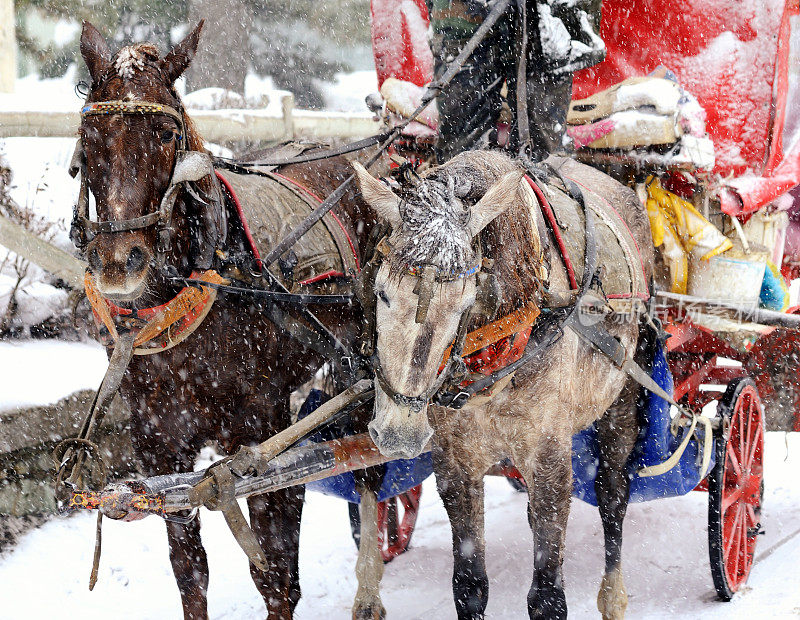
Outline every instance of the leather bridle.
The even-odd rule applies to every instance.
[[[434,397],[448,379],[463,374],[464,364],[461,355],[467,333],[467,326],[473,314],[474,304],[464,310],[460,317],[456,333],[447,361],[431,387],[422,394],[415,396],[408,396],[394,389],[386,378],[378,357],[374,352],[374,339],[377,335],[375,328],[376,323],[375,280],[382,262],[391,250],[388,238],[384,237],[377,245],[373,257],[362,272],[361,297],[365,315],[365,329],[362,334],[361,353],[371,357],[376,382],[387,396],[398,405],[410,407],[413,412],[420,412],[430,399]],[[479,276],[484,267],[481,249],[478,247],[476,264],[471,268],[459,273],[452,274],[443,272],[435,265],[410,266],[406,270],[406,275],[420,280],[414,290],[418,296],[418,301],[415,322],[419,324],[424,323],[432,297],[434,283],[450,282],[472,277],[476,279],[476,287],[479,287]],[[475,300],[482,296],[478,293]]]
[[[84,250],[87,244],[98,234],[110,234],[144,229],[152,226],[156,227],[155,263],[159,268],[163,266],[166,253],[171,249],[172,221],[173,208],[180,188],[185,187],[197,199],[205,203],[188,184],[210,175],[215,187],[215,200],[221,202],[222,197],[210,157],[204,152],[188,150],[185,116],[183,111],[164,104],[137,100],[128,101],[113,100],[88,103],[81,109],[81,117],[121,115],[160,115],[174,119],[179,129],[177,151],[170,182],[155,212],[131,219],[100,221],[91,219],[89,215],[89,193],[86,158],[81,137],[79,138],[70,166],[70,174],[74,177],[81,174],[81,185],[78,201],[74,210],[70,233],[70,238],[79,250]]]

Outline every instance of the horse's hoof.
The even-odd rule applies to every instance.
[[[385,620],[386,616],[386,611],[380,601],[376,601],[376,602],[364,605],[354,608],[352,616],[353,620]]]
[[[621,569],[616,569],[610,573],[604,574],[597,600],[597,606],[602,616],[603,620],[623,620],[628,602],[628,598],[623,579]]]

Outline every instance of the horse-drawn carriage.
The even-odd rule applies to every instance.
[[[628,211],[600,208],[588,181],[566,162],[527,181],[541,225],[539,243],[550,237],[565,268],[566,302],[542,308],[526,305],[466,333],[466,311],[456,316],[446,354],[432,367],[442,379],[413,397],[392,388],[392,370],[369,364],[381,397],[418,415],[432,398],[453,410],[473,398],[489,401],[514,382],[524,383],[524,364],[571,329],[615,374],[632,377],[650,391],[635,408],[642,429],[623,461],[625,501],[641,501],[702,490],[709,492],[709,540],[712,574],[718,595],[727,601],[748,577],[760,528],[764,424],[760,388],[775,401],[784,398],[771,379],[771,351],[796,352],[795,337],[773,327],[800,327],[792,315],[757,308],[764,278],[782,236],[760,227],[761,240],[778,241],[763,251],[739,221],[798,184],[800,152],[793,138],[794,117],[787,111],[795,83],[787,58],[798,37],[791,30],[796,9],[776,1],[762,11],[731,13],[723,2],[716,13],[705,4],[691,9],[708,20],[681,19],[681,49],[665,52],[651,11],[638,20],[620,18],[624,3],[605,2],[603,33],[610,59],[577,77],[571,121],[578,157],[637,189],[648,204],[651,228],[665,234],[652,240],[674,251],[661,262],[653,290],[651,261]],[[123,371],[144,340],[154,353],[172,349],[199,327],[218,291],[257,300],[269,319],[316,356],[306,367],[325,359],[335,364],[340,388],[357,379],[352,346],[342,345],[344,321],[329,330],[330,318],[319,319],[327,305],[356,306],[346,281],[361,270],[358,299],[365,313],[357,347],[366,361],[386,347],[376,323],[388,320],[380,273],[395,251],[382,225],[372,220],[366,233],[352,223],[366,217],[357,204],[335,214],[330,208],[346,191],[329,182],[315,187],[309,172],[273,168],[304,164],[324,156],[318,150],[300,151],[253,163],[217,161],[216,173],[201,156],[182,108],[151,102],[146,93],[133,102],[118,101],[104,92],[92,93],[82,115],[89,120],[75,161],[84,181],[75,227],[77,242],[157,226],[157,244],[151,253],[141,239],[125,247],[122,281],[86,282],[99,324],[116,343],[112,360],[125,357]],[[387,561],[407,548],[414,527],[421,481],[433,472],[425,432],[416,434],[416,449],[399,460],[405,449],[387,449],[387,425],[370,426],[380,452],[366,435],[331,434],[331,421],[362,404],[374,393],[370,375],[332,399],[312,391],[297,423],[203,473],[171,475],[154,463],[149,479],[112,485],[97,494],[75,489],[65,498],[70,507],[96,508],[110,517],[130,519],[157,513],[174,521],[174,513],[204,505],[221,510],[255,567],[269,564],[255,537],[233,500],[303,484],[356,503],[368,496],[364,522],[380,521],[380,536],[360,534]],[[161,143],[178,142],[172,174],[158,212],[116,221],[94,222],[89,219],[86,177],[100,173],[85,161],[96,119],[111,114],[166,115],[176,127]],[[425,4],[402,4],[396,45],[376,46],[378,67],[394,67],[393,79],[421,87],[434,76],[412,29],[426,20]],[[181,242],[197,268],[190,278],[174,272],[168,284],[185,283],[180,300],[134,316],[103,298],[125,299],[140,293],[147,261],[162,265]],[[430,287],[477,277],[476,296],[489,308],[497,277],[492,259],[479,255],[473,267],[455,262],[449,272],[413,267],[417,325],[436,310]],[[249,227],[239,198],[249,191],[247,175],[265,175],[302,202],[309,215],[285,217],[279,232],[271,231],[268,215]],[[602,505],[596,480],[604,460],[603,427],[595,424],[572,437],[573,493],[582,500]],[[600,234],[620,243],[620,262],[630,269],[627,294],[604,288],[600,300],[584,296],[601,278],[589,230],[599,217]],[[721,63],[710,73],[704,49],[728,42],[734,13],[758,43],[758,54],[744,58],[745,42],[733,52],[734,64]],[[397,121],[398,107],[391,108],[395,125],[372,142],[386,146],[403,134],[405,152],[430,139],[430,130],[405,131],[446,80],[426,92],[412,117]],[[623,334],[616,338],[592,326],[624,316],[626,307],[653,332],[645,356]],[[361,171],[358,176],[363,195],[396,229],[403,224],[390,190]],[[731,268],[737,286],[751,270],[761,271],[751,305],[708,293]],[[121,76],[140,59],[110,61],[97,38],[89,36],[83,53],[99,85],[112,68]],[[320,220],[330,235],[332,264],[304,254],[303,237]],[[708,139],[686,111],[691,92],[706,110],[717,163],[709,163]],[[217,210],[192,212],[191,207],[175,203],[181,186],[206,207],[224,202],[239,219],[231,224]],[[746,97],[742,88],[721,93],[720,80],[742,77],[744,65],[761,71],[743,78],[769,84]],[[89,245],[89,263],[98,275],[114,261],[119,248]],[[77,461],[72,483],[79,478],[87,436],[60,455],[62,475]],[[234,447],[261,440],[279,428],[252,423],[231,433],[253,432],[230,444]],[[177,77],[193,55],[184,48],[159,61]],[[604,615],[615,618],[622,603],[611,572]],[[106,376],[96,409],[101,409],[123,379],[119,371]],[[373,487],[350,472],[385,463],[382,479]],[[617,82],[645,76],[664,63],[675,72],[627,83],[635,93],[622,97]],[[209,273],[214,257],[198,245],[205,240],[231,268],[219,277]],[[491,468],[524,488],[525,476],[506,461]],[[170,242],[172,212],[183,219],[190,238]],[[739,97],[754,104],[742,119],[733,106],[710,105]],[[728,265],[724,254],[737,240],[745,253]],[[760,40],[776,30],[780,37],[766,50]],[[430,356],[430,343],[407,341],[406,348],[421,348]],[[207,328],[216,339],[226,333],[224,323]],[[186,403],[200,397],[191,388],[179,394]],[[265,374],[259,389],[278,395]],[[299,308],[299,319],[288,317],[283,303]],[[762,177],[742,179],[743,172],[764,169]],[[702,41],[703,49],[684,49],[686,41]],[[721,177],[727,170],[741,176],[735,182]],[[459,381],[442,383],[458,367]],[[290,586],[279,593],[289,599],[297,594]],[[346,176],[339,170],[327,175],[338,182]],[[277,276],[265,269],[280,259]],[[259,242],[272,249],[262,260]],[[706,28],[714,36],[698,37],[698,28]],[[566,239],[580,230],[578,246]],[[376,0],[372,11],[387,17]],[[313,192],[333,192],[323,201]],[[173,363],[187,364],[179,352]],[[404,62],[388,62],[393,53]],[[736,42],[747,39],[736,29]]]

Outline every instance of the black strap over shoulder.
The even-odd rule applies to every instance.
[[[525,350],[521,358],[488,376],[462,388],[456,386],[439,392],[433,399],[436,404],[456,409],[463,407],[473,395],[488,388],[529,362],[543,355],[546,350],[561,338],[566,327],[579,320],[578,311],[582,300],[595,278],[597,267],[597,250],[594,223],[594,215],[587,205],[579,186],[564,178],[554,169],[555,173],[564,181],[565,187],[569,188],[568,182],[572,185],[576,194],[575,199],[583,209],[585,220],[585,256],[584,269],[579,293],[574,303],[570,306],[548,310],[546,315],[541,318],[534,327]],[[540,178],[542,172],[541,168],[535,170]]]

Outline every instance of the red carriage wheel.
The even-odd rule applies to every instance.
[[[411,541],[417,518],[422,490],[421,484],[397,496],[378,503],[378,537],[383,561],[387,563],[407,550]],[[352,534],[357,546],[360,542],[360,518],[357,504],[349,504],[350,521]]]
[[[758,392],[752,379],[743,378],[730,383],[720,403],[720,411],[728,422],[727,440],[724,434],[719,434],[716,443],[716,463],[708,478],[709,496],[709,544],[711,571],[717,593],[722,600],[729,601],[733,595],[746,581],[752,567],[757,537],[760,531],[760,518],[763,483],[764,421],[762,407]]]

